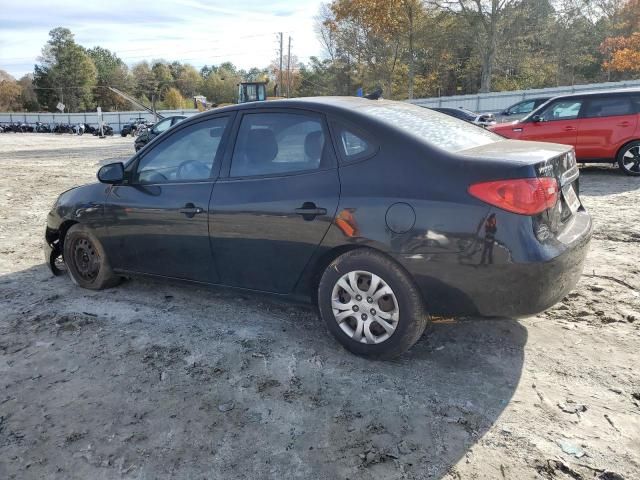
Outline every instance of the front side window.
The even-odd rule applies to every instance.
[[[170,127],[172,123],[172,119],[168,118],[162,120],[155,125],[154,125],[153,129],[153,133],[158,134],[159,134],[165,131]]]
[[[553,103],[543,110],[539,115],[542,121],[572,120],[578,117],[582,104],[582,100],[562,100]]]
[[[230,175],[234,177],[287,174],[302,171],[315,170],[320,168],[325,148],[326,137],[320,117],[303,114],[276,113],[245,114],[239,129],[232,159]]]
[[[535,100],[521,102],[511,107],[508,111],[509,114],[524,114],[529,113],[533,110],[535,105]]]
[[[191,125],[172,134],[156,145],[142,157],[138,165],[135,181],[139,183],[157,183],[206,180],[210,177],[212,168],[228,121],[228,117],[220,117]]]
[[[622,96],[616,96],[612,97],[599,98],[591,99],[588,103],[584,116],[588,118],[593,118],[613,116],[629,115],[634,113],[630,97]]]

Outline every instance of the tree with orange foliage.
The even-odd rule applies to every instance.
[[[601,44],[601,52],[609,57],[609,60],[605,61],[604,67],[618,72],[623,72],[640,73],[640,33],[636,32],[627,37],[618,37],[608,38]]]

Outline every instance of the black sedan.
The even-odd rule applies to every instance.
[[[100,182],[75,188],[59,196],[47,219],[45,254],[55,274],[62,258],[74,283],[93,290],[115,286],[122,277],[139,274],[265,292],[317,302],[321,317],[335,337],[353,353],[377,358],[390,357],[405,351],[420,338],[431,314],[448,315],[522,316],[538,313],[565,297],[579,279],[591,235],[591,220],[580,201],[574,152],[569,146],[507,140],[483,129],[445,115],[406,103],[350,98],[329,97],[252,103],[211,110],[178,123],[125,163],[104,165],[97,174]]]
[[[494,126],[496,122],[493,114],[479,114],[463,108],[435,107],[430,107],[432,110],[440,112],[482,127]]]

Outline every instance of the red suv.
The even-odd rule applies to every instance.
[[[523,140],[531,140],[567,144],[575,147],[577,162],[617,162],[622,170],[629,175],[640,176],[640,89],[591,93],[586,93],[555,97],[542,105],[520,121],[508,124],[501,124],[490,127],[492,131],[508,138]]]

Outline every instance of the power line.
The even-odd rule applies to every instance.
[[[157,47],[150,46],[152,47],[147,47],[132,49],[126,49],[122,50],[113,48],[108,50],[113,53],[132,52],[152,51],[152,49]],[[250,38],[255,38],[274,35],[274,31],[269,33],[246,35],[233,37],[233,41]],[[0,62],[6,65],[5,60],[21,60],[30,61],[37,60],[38,56],[24,57],[10,57],[0,58]],[[201,49],[191,49],[182,51],[182,53],[207,52],[211,50],[211,48],[203,48]],[[154,57],[153,52],[143,56],[125,57],[126,58],[139,58]],[[219,42],[228,42],[228,39],[220,39]],[[279,32],[278,35],[281,33],[294,33],[297,31],[292,31],[288,32]]]

